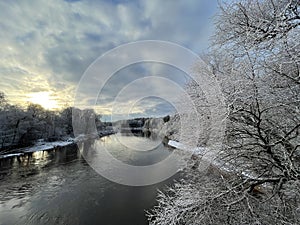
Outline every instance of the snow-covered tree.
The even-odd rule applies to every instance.
[[[216,162],[206,172],[200,172],[193,166],[186,169],[187,179],[176,184],[174,188],[170,188],[169,193],[161,193],[159,197],[159,205],[150,215],[152,225],[174,224],[300,224],[300,82],[300,51],[299,47],[300,11],[299,1],[293,0],[243,0],[221,4],[221,11],[216,20],[216,33],[210,54],[205,59],[211,68],[211,76],[217,77],[221,84],[229,110],[224,146]]]

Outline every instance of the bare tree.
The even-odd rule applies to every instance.
[[[300,96],[299,75],[300,58],[299,43],[295,38],[299,31],[300,20],[299,15],[299,1],[284,1],[266,0],[264,1],[244,1],[222,8],[222,12],[217,23],[217,35],[219,36],[223,33],[224,37],[221,43],[224,47],[234,60],[231,66],[231,72],[227,71],[221,75],[223,80],[228,83],[225,87],[231,107],[227,133],[227,147],[224,152],[224,160],[229,161],[239,170],[248,171],[260,179],[256,185],[264,183],[261,178],[265,176],[266,180],[272,180],[271,184],[279,192],[283,184],[288,181],[300,179],[299,157],[300,153],[300,139],[298,134],[300,127],[300,104],[299,100]],[[235,51],[238,47],[241,54],[237,56]]]
[[[299,9],[299,1],[289,0],[270,0],[256,1],[246,0],[232,2],[220,5],[221,11],[216,20],[216,33],[210,55],[206,60],[211,67],[211,76],[215,76],[219,79],[230,110],[227,125],[225,143],[215,164],[204,174],[199,172],[193,167],[186,169],[187,179],[176,184],[167,194],[161,193],[159,197],[159,205],[150,216],[151,224],[159,225],[166,224],[300,224],[300,82],[299,70],[300,66],[299,31],[300,24]]]

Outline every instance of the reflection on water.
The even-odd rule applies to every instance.
[[[61,164],[71,162],[74,160],[78,160],[80,157],[79,153],[75,145],[73,146],[63,147],[59,150],[45,151],[40,151],[31,153],[27,153],[26,155],[10,158],[0,159],[0,181],[3,179],[7,179],[11,178],[15,179],[21,177],[25,177],[37,174],[47,167],[50,167],[57,164]],[[8,174],[11,177],[7,177]]]
[[[60,149],[47,152],[37,152],[18,157],[4,159],[0,160],[0,224],[91,224],[118,225],[122,224],[139,225],[148,224],[144,215],[144,211],[154,206],[157,192],[157,188],[162,188],[164,185],[172,183],[172,179],[159,184],[143,187],[130,187],[117,184],[109,181],[97,174],[85,161],[80,152],[88,154],[90,147],[100,146],[104,146],[113,154],[121,160],[135,164],[146,164],[160,160],[168,156],[169,150],[162,145],[157,148],[158,151],[150,151],[143,155],[144,152],[134,151],[116,141],[118,137],[114,135],[97,140],[82,143],[80,150],[75,146],[64,147]],[[123,137],[123,141],[131,142],[134,140],[129,137]],[[145,138],[145,143],[150,140]]]
[[[100,139],[101,141],[94,142],[90,142],[87,146],[83,147],[84,155],[86,159],[89,158],[97,161],[99,151],[103,151],[106,150],[117,159],[125,163],[130,165],[143,166],[150,165],[154,164],[163,160],[171,154],[171,150],[164,145],[161,140],[156,138],[154,139],[147,138],[135,136],[129,136],[121,134],[117,134],[115,135],[107,136]]]

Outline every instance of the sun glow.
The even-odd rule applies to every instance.
[[[37,93],[32,93],[28,95],[28,101],[32,103],[41,105],[43,108],[52,110],[53,109],[57,109],[58,107],[57,101],[52,98],[50,92],[35,92]]]

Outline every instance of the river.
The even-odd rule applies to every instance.
[[[0,225],[21,224],[67,224],[74,225],[78,224],[87,225],[99,224],[104,225],[141,225],[148,224],[145,212],[155,206],[156,202],[157,189],[162,189],[167,185],[171,185],[178,174],[163,182],[149,186],[137,187],[121,185],[110,181],[100,175],[92,169],[82,156],[82,148],[76,145],[64,147],[58,150],[36,152],[19,157],[0,159]],[[122,161],[137,165],[146,165],[164,158],[172,151],[161,143],[152,151],[143,151],[142,143],[158,142],[145,137],[134,137],[117,134],[104,137],[88,143],[82,143],[86,146],[97,146],[97,148],[105,147],[113,155]],[[142,151],[132,150],[130,146],[135,145]],[[129,143],[129,147],[123,143]]]

